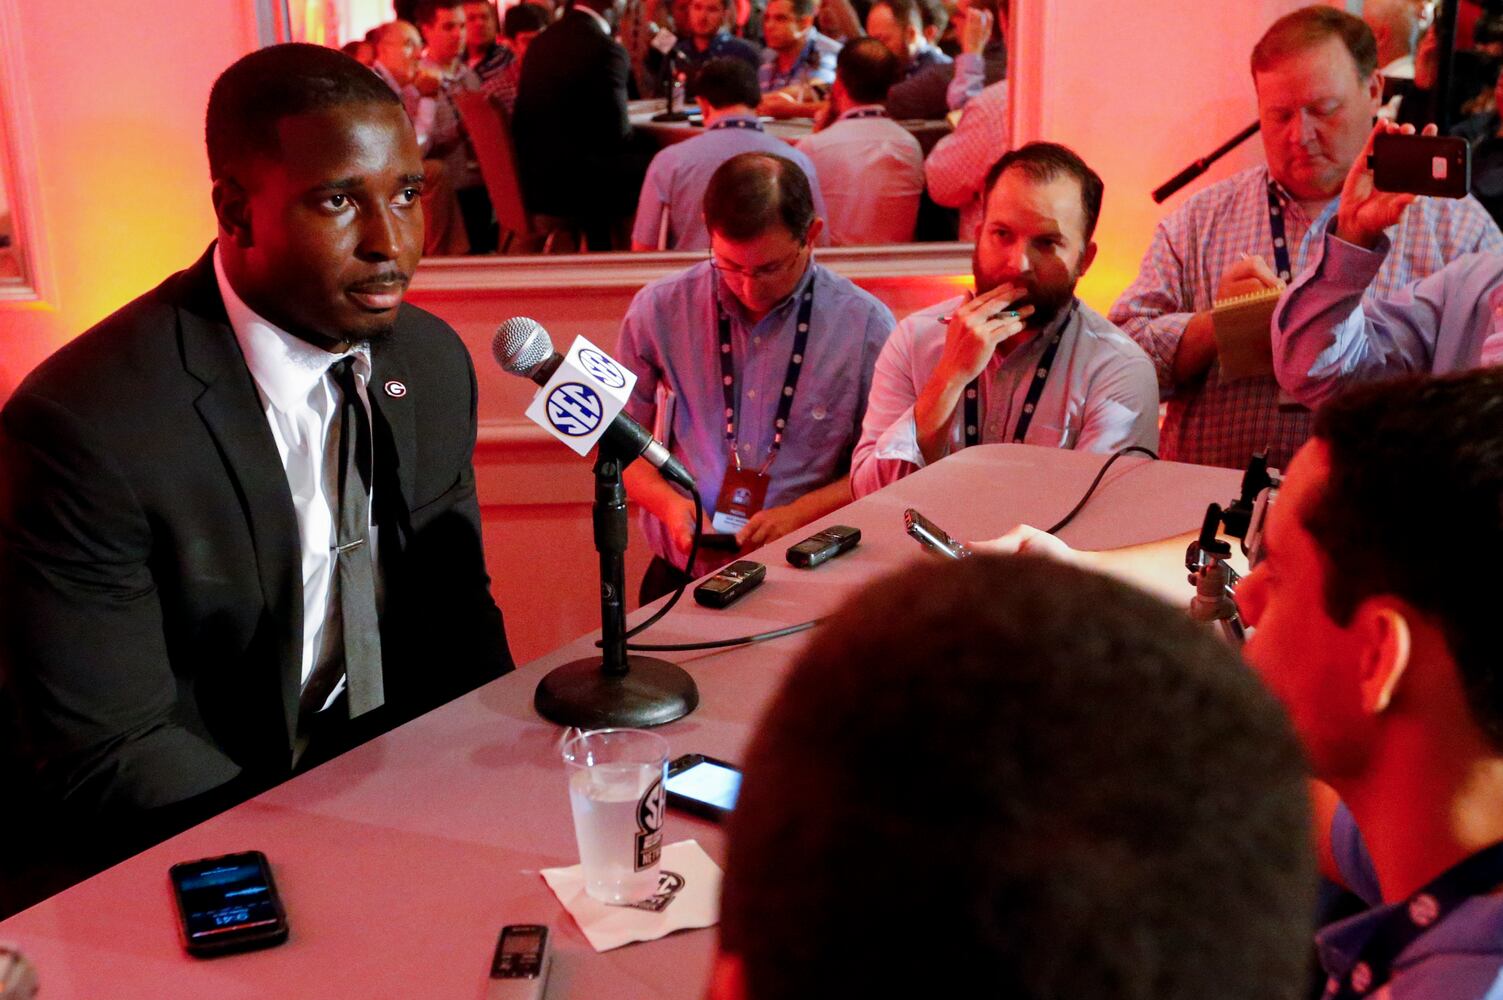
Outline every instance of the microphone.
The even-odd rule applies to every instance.
[[[492,353],[499,366],[509,373],[528,378],[545,388],[566,359],[554,349],[550,336],[541,324],[527,317],[514,317],[502,323],[493,337]],[[624,412],[618,412],[602,435],[629,461],[638,457],[646,459],[667,479],[692,493],[697,490],[694,479],[680,461],[642,425]]]

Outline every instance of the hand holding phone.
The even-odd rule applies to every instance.
[[[1341,240],[1366,249],[1373,249],[1386,229],[1398,223],[1416,194],[1407,188],[1428,187],[1430,182],[1420,183],[1428,174],[1432,181],[1437,170],[1445,174],[1444,183],[1452,190],[1460,189],[1456,197],[1464,196],[1469,186],[1470,151],[1463,140],[1447,140],[1436,136],[1433,124],[1417,136],[1410,125],[1400,126],[1381,119],[1375,126],[1364,149],[1355,160],[1344,182],[1338,207],[1335,234]],[[1454,142],[1460,142],[1466,152],[1457,152]],[[1464,157],[1464,164],[1458,163],[1453,156]]]

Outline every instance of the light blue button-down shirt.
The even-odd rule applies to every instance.
[[[716,302],[729,316],[737,396],[736,443],[743,467],[761,468],[772,444],[777,406],[792,351],[800,293],[812,281],[814,298],[806,352],[782,446],[768,470],[770,478],[765,507],[782,506],[846,475],[859,434],[876,359],[895,321],[886,306],[848,280],[813,262],[792,296],[753,324],[708,261],[647,285],[636,295],[624,319],[617,357],[639,377],[625,412],[651,427],[693,474],[707,513],[713,509],[730,459],[726,438]],[[675,552],[665,526],[644,511],[642,525],[654,553],[681,566],[686,553]],[[701,572],[716,562],[701,559]]]
[[[655,155],[644,179],[632,233],[633,244],[652,248],[686,250],[706,250],[710,243],[703,216],[704,193],[714,172],[729,158],[745,152],[761,152],[788,158],[804,171],[812,189],[816,215],[826,218],[826,210],[813,163],[787,142],[768,135],[759,128],[743,127],[728,123],[758,123],[756,115],[732,115],[721,119],[703,134],[665,147]],[[665,214],[668,222],[667,241],[660,245],[659,238]]]
[[[1364,298],[1390,252],[1391,242],[1385,235],[1373,251],[1349,244],[1326,231],[1314,263],[1285,293],[1274,313],[1272,343],[1275,373],[1281,387],[1302,404],[1314,408],[1351,383],[1409,373],[1446,373],[1503,362],[1503,337],[1499,333],[1503,296],[1503,254],[1470,253],[1383,299]]]

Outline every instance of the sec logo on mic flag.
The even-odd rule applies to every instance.
[[[570,382],[559,385],[550,392],[547,399],[547,413],[551,425],[564,434],[577,437],[589,434],[599,426],[604,409],[601,399],[593,389],[582,384]]]
[[[625,387],[627,383],[627,377],[620,367],[611,359],[594,349],[584,348],[577,353],[582,368],[609,388],[617,389]]]

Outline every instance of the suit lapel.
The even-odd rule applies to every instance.
[[[210,254],[182,275],[184,293],[178,302],[182,355],[186,370],[205,385],[194,405],[217,444],[243,503],[256,555],[258,577],[271,621],[283,628],[277,642],[281,663],[281,685],[289,751],[296,731],[298,697],[301,684],[301,654],[303,623],[300,539],[289,487],[258,393],[226,315],[213,270]]]
[[[409,380],[407,367],[399,349],[393,341],[398,334],[394,333],[372,344],[372,380],[367,392],[371,403],[377,448],[376,467],[380,476],[380,466],[389,460],[395,467],[396,483],[401,493],[401,503],[396,506],[402,514],[400,521],[405,524],[405,514],[414,507],[416,448],[416,424],[412,402],[408,393]]]

